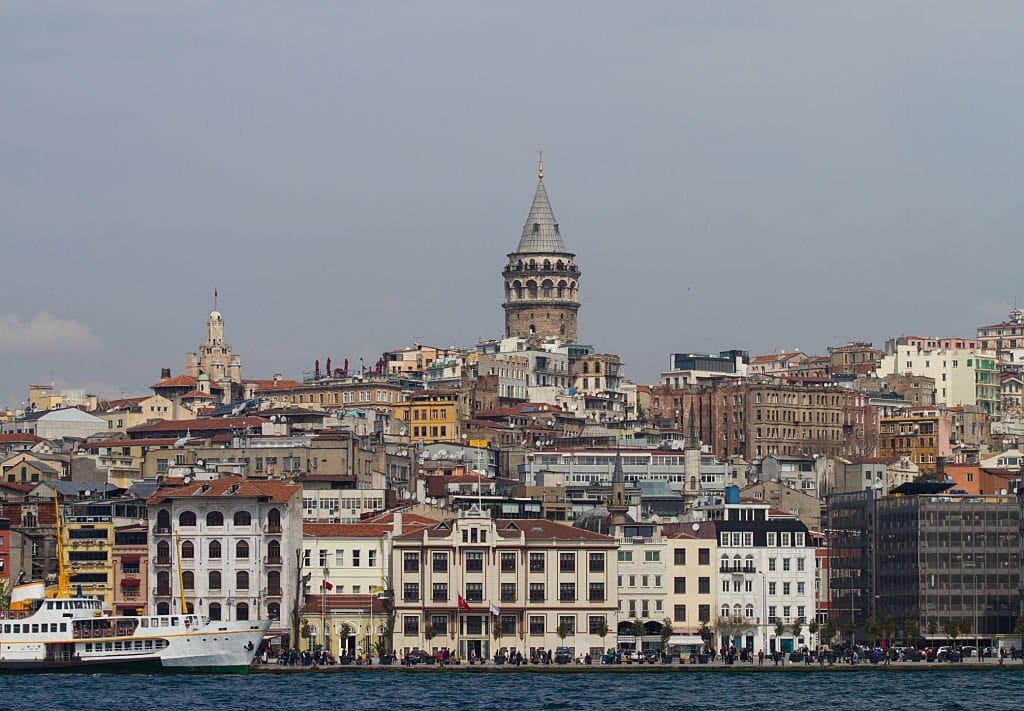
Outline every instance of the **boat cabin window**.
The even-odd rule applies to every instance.
[[[176,627],[178,626],[179,622],[179,618],[175,616],[176,617],[172,617],[171,622],[171,626]]]
[[[47,601],[47,603],[46,605],[48,610],[50,610],[54,609],[54,605],[53,601]]]

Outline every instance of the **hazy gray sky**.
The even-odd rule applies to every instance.
[[[829,344],[908,333],[965,335],[1004,316],[1020,290],[1024,89],[1024,4],[1010,3],[466,2],[54,2],[31,0],[0,5],[0,403],[19,404],[32,381],[116,392],[143,393],[165,365],[178,373],[201,340],[216,286],[228,336],[248,376],[297,375],[318,357],[357,361],[412,342],[468,345],[503,332],[501,268],[517,242],[535,186],[536,151],[544,148],[547,187],[565,240],[583,269],[580,340],[622,355],[629,377],[652,382],[672,351],[793,349],[820,352]]]

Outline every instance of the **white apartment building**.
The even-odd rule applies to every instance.
[[[233,475],[217,479],[189,482],[183,486],[158,490],[149,500],[149,522],[154,533],[149,540],[149,579],[156,582],[149,595],[149,608],[160,615],[180,611],[182,597],[188,607],[198,614],[224,620],[273,619],[272,631],[287,633],[297,598],[295,592],[297,557],[302,545],[301,486],[280,481],[248,480]]]

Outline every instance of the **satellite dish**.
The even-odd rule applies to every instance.
[[[196,461],[197,466],[202,467],[203,467],[205,463],[203,459],[197,459],[197,463]]]
[[[691,527],[693,531],[697,532],[700,528],[700,524],[698,523],[693,523]]]

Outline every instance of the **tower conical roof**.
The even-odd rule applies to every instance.
[[[553,213],[541,174],[516,253],[568,253],[559,233],[559,228]]]

